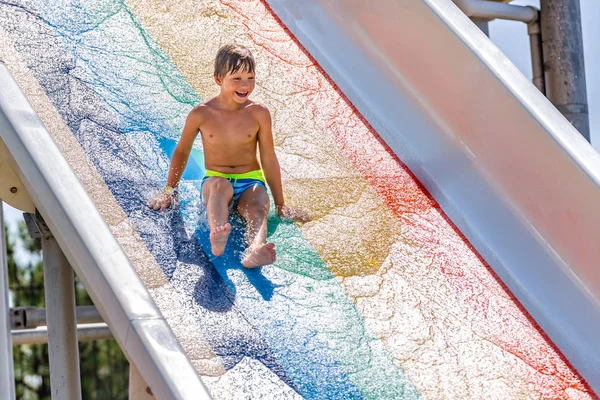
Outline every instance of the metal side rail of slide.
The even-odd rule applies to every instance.
[[[4,64],[0,62],[0,134],[14,161],[12,165],[71,265],[81,280],[128,359],[135,365],[158,399],[210,399],[208,393],[176,338],[115,238],[46,129]]]
[[[396,154],[411,170],[545,332],[599,394],[600,386],[600,246],[600,156],[552,105],[450,0],[426,0],[365,2],[358,0],[307,0],[300,3],[289,0],[268,0],[270,6]]]

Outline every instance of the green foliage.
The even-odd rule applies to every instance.
[[[116,342],[111,340],[108,341],[84,342],[79,343],[82,398],[86,400],[126,400],[128,393],[128,368],[127,361]],[[18,227],[18,232],[14,236],[7,228],[6,233],[9,285],[12,304],[16,306],[26,306],[45,307],[43,281],[43,265],[41,259],[41,240],[29,238],[25,224],[21,222]],[[50,383],[47,345],[22,345],[13,347],[13,352],[15,371],[16,394],[18,400],[50,400]],[[75,277],[75,289],[77,305],[92,305],[92,302],[80,281]],[[14,255],[18,242],[27,253],[29,262],[25,263],[18,263]]]

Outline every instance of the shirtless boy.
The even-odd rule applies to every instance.
[[[274,148],[270,114],[267,108],[250,100],[249,97],[255,86],[255,62],[249,50],[240,45],[231,44],[221,47],[216,56],[214,78],[221,92],[215,97],[195,107],[187,117],[181,138],[173,154],[166,189],[149,202],[153,210],[163,210],[171,205],[176,188],[187,163],[196,136],[200,131],[204,151],[206,172],[202,182],[202,199],[206,206],[210,231],[211,252],[217,257],[223,254],[231,229],[228,219],[229,207],[232,203],[237,204],[237,210],[246,222],[246,239],[248,247],[242,258],[242,266],[252,268],[273,263],[276,258],[274,243],[266,243],[269,200],[265,183],[270,187],[275,205],[280,216],[304,221],[308,219],[304,213],[285,206],[279,164]],[[260,164],[257,157],[257,145],[260,152]]]

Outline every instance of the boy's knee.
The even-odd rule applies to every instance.
[[[246,212],[253,215],[265,214],[268,213],[270,207],[269,200],[265,201],[261,199],[254,199],[246,204]]]
[[[218,177],[214,177],[210,188],[211,194],[229,195],[233,195],[233,188],[231,184],[227,179]]]

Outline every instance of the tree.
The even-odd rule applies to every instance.
[[[105,341],[87,342],[79,342],[82,396],[84,400],[127,399],[128,389],[128,368],[127,361],[114,339]],[[26,306],[45,307],[43,280],[43,266],[41,258],[41,240],[30,238],[24,222],[20,222],[15,236],[6,228],[7,255],[10,295],[13,306]],[[50,400],[50,384],[47,345],[22,345],[13,347],[16,391],[17,399],[28,400]],[[80,281],[75,277],[75,289],[77,305],[92,305],[92,302]],[[29,255],[27,263],[19,263],[14,255],[18,242]]]

